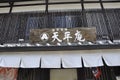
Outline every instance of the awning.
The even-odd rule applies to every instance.
[[[23,68],[62,68],[60,67],[67,68],[79,68],[84,66],[85,67],[93,67],[104,66],[103,59],[105,63],[105,64],[109,66],[120,66],[120,49],[104,50],[104,49],[102,50],[79,50],[63,51],[39,51],[23,52],[1,52],[0,55],[0,67],[7,67],[20,68],[18,67]]]

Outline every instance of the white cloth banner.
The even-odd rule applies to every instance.
[[[102,50],[100,54],[101,54],[105,62],[108,66],[120,66],[120,49],[114,49],[110,50]]]
[[[82,56],[84,65],[84,67],[92,67],[103,66],[103,64],[102,60],[101,55],[97,54],[87,54]]]
[[[3,67],[9,67],[18,68],[20,63],[20,56],[16,54],[13,55],[7,54],[3,55],[1,55],[0,58],[1,59],[0,62],[0,66]]]
[[[63,54],[62,57],[62,66],[65,68],[77,68],[82,67],[82,65],[81,56],[78,54],[72,53],[74,54]]]
[[[120,66],[120,53],[118,54],[113,54],[115,53],[111,54],[103,54],[103,58],[105,62],[108,66]]]
[[[61,60],[60,55],[56,54],[52,53],[54,54],[44,54],[41,59],[41,68],[61,68]]]
[[[30,54],[22,55],[20,67],[25,68],[39,68],[40,66],[40,60],[41,56],[39,55],[37,55],[33,53],[34,54]]]
[[[61,68],[61,63],[62,65],[62,67],[67,68],[78,68],[82,67],[84,64],[84,67],[94,67],[103,66],[103,62],[102,59],[104,59],[105,63],[109,66],[120,66],[120,49],[116,50],[118,49],[115,49],[111,50],[85,50],[79,51],[81,50],[75,51],[76,50],[72,51],[41,51],[25,52],[6,52],[2,53],[1,51],[0,58],[0,67],[7,67],[20,68],[18,67],[27,68]],[[82,58],[83,60],[83,65],[82,64]]]

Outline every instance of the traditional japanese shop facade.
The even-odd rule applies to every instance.
[[[120,1],[116,0],[80,0],[82,1],[74,0],[67,0],[63,1],[55,0],[46,0],[41,1],[37,0],[33,1],[24,1],[9,1],[0,1],[0,59],[0,80],[13,80],[13,78],[19,80],[77,80],[119,80],[120,72],[120,32]]]

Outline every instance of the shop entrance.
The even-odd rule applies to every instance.
[[[75,69],[51,69],[50,72],[50,80],[77,80],[77,70]]]

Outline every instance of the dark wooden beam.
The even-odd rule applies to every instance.
[[[39,46],[27,47],[0,47],[0,52],[7,52],[5,51],[10,52],[14,52],[19,51],[17,52],[28,51],[59,51],[72,50],[93,50],[106,49],[120,49],[120,45],[118,44],[111,45],[113,44],[109,45],[108,44],[106,45],[84,45],[70,46],[43,46],[37,47]]]
[[[14,2],[10,2],[9,4],[10,6],[9,15],[11,13],[13,8]]]
[[[48,14],[48,0],[45,0],[46,6],[45,12]]]

